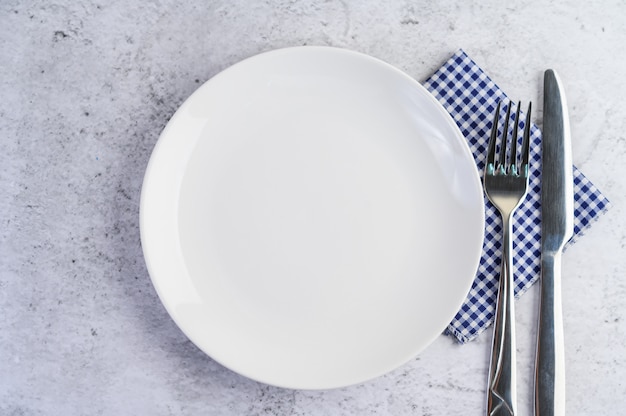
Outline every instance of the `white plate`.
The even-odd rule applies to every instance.
[[[201,86],[177,111],[159,138],[147,168],[141,199],[141,238],[149,273],[164,305],[178,326],[200,349],[225,366],[252,379],[278,386],[302,389],[325,389],[360,383],[396,368],[414,357],[445,329],[467,294],[477,269],[483,237],[484,209],[479,175],[467,144],[449,115],[424,88],[404,73],[372,57],[341,49],[322,47],[296,47],[261,54],[232,66]]]

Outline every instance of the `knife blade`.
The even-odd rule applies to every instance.
[[[563,247],[573,234],[574,203],[573,190],[573,173],[569,119],[566,101],[561,80],[555,71],[550,69],[544,72],[544,100],[542,148],[541,233],[541,279],[539,320],[535,369],[535,416],[563,416],[565,412],[565,371],[563,325],[561,287],[561,259]]]

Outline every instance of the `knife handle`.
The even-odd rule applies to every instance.
[[[565,416],[565,371],[563,325],[561,289],[561,250],[551,254],[543,254],[541,262],[541,279],[540,300],[535,373],[535,416]]]

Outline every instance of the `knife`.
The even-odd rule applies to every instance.
[[[564,351],[561,285],[561,259],[563,247],[573,234],[573,173],[570,130],[566,100],[560,78],[553,69],[544,72],[544,99],[542,148],[541,235],[541,279],[539,320],[535,369],[535,416],[563,416],[565,412],[565,384]]]

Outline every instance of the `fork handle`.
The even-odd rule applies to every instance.
[[[488,381],[487,400],[487,416],[512,416],[516,414],[516,365],[514,295],[512,253],[512,228],[511,215],[503,217],[503,243],[501,269],[496,307],[491,358]]]
[[[554,253],[542,253],[541,268],[541,284],[539,322],[537,338],[537,344],[535,374],[535,416],[563,416],[565,412],[565,370],[563,325],[561,291],[561,250]]]

